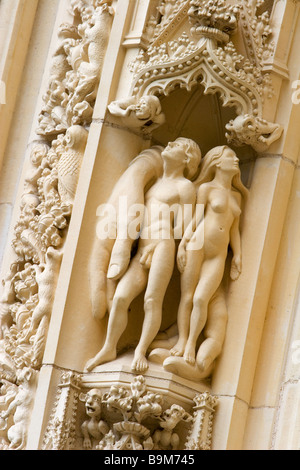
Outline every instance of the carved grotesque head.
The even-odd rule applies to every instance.
[[[81,400],[86,402],[85,403],[86,413],[89,417],[100,417],[102,409],[102,393],[97,389],[92,389],[83,397],[82,395]]]
[[[163,420],[160,424],[161,427],[168,430],[173,430],[180,421],[184,421],[188,422],[192,420],[192,417],[180,406],[176,404],[173,404],[170,409],[169,409],[165,411],[164,412],[162,416]]]
[[[83,151],[86,145],[88,134],[88,132],[82,126],[76,125],[72,125],[67,131],[63,142],[66,147],[75,149],[79,151]]]
[[[141,98],[135,108],[136,110],[136,116],[140,119],[153,119],[153,118],[161,113],[161,105],[159,99],[155,96],[146,96]]]

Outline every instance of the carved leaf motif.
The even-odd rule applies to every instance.
[[[149,416],[155,417],[159,417],[162,412],[162,408],[163,398],[161,395],[148,392],[146,395],[138,399],[137,404],[137,410],[134,414],[136,420],[139,424]]]
[[[128,390],[127,390],[122,387],[118,387],[112,386],[109,393],[104,396],[103,402],[107,404],[108,409],[115,409],[121,412],[124,419],[127,420],[131,417],[132,413],[131,411],[132,407],[133,399],[130,395]]]

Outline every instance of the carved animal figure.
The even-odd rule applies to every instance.
[[[14,425],[10,427],[7,433],[7,436],[10,442],[9,448],[13,450],[19,450],[24,449],[26,442],[28,420],[30,415],[34,394],[36,372],[29,368],[25,368],[18,372],[17,376],[18,390],[15,397],[9,406],[6,412],[2,413],[1,418],[6,419],[12,414],[14,413],[13,422],[14,420]]]
[[[94,97],[96,83],[99,78],[102,68],[109,36],[110,28],[114,11],[113,8],[106,5],[104,5],[97,9],[94,16],[94,26],[86,30],[85,34],[88,45],[88,61],[83,61],[80,65],[78,71],[79,79],[79,83],[76,89],[75,94],[78,98],[82,97],[89,101],[88,96],[91,92]]]
[[[58,177],[58,192],[63,202],[72,204],[75,196],[82,160],[87,141],[88,133],[82,126],[75,125],[69,128],[64,139],[64,150],[61,154],[57,167]]]
[[[74,46],[76,44],[76,40],[79,40],[80,38],[77,27],[68,23],[64,23],[59,26],[58,36],[60,43],[56,50],[52,59],[50,74],[50,81],[55,80],[62,82],[65,78],[67,72],[72,69],[69,63],[68,64],[66,49],[67,51],[69,46]]]
[[[252,116],[252,115],[247,114],[245,115],[239,116],[235,119],[229,122],[226,126],[227,131],[226,136],[229,142],[234,143],[239,145],[244,144],[251,145],[256,151],[265,151],[270,145],[281,137],[283,130],[282,125],[271,123],[263,119]]]
[[[175,428],[180,421],[190,422],[193,418],[180,406],[176,404],[173,404],[170,409],[165,411],[162,416],[162,420],[159,426],[164,429],[155,431],[153,438],[153,441],[155,445],[155,449],[172,450],[178,449],[179,443],[179,438],[178,434],[174,432]]]

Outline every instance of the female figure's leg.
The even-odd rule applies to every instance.
[[[158,243],[154,251],[150,268],[147,287],[144,300],[144,310],[145,314],[141,336],[140,340],[136,349],[132,366],[132,370],[143,372],[149,367],[145,356],[148,348],[156,336],[161,326],[163,300],[173,272],[174,267],[175,249],[175,243],[173,239],[169,240],[164,240]]]
[[[224,286],[220,285],[209,304],[207,321],[203,332],[205,338],[198,351],[196,359],[197,364],[200,370],[204,371],[208,369],[216,358],[221,352],[225,337],[228,314],[227,316],[227,308],[224,290]]]
[[[183,356],[189,333],[190,322],[190,318],[193,306],[193,299],[196,287],[198,283],[203,255],[203,250],[186,250],[186,265],[181,277],[181,295],[177,318],[178,331],[179,337],[177,343],[171,350],[171,354],[175,356]]]
[[[191,316],[189,336],[185,350],[184,359],[189,363],[194,364],[195,362],[196,342],[206,323],[207,319],[207,311],[209,302],[219,286],[222,280],[224,271],[225,261],[224,257],[216,256],[217,257],[204,260],[201,270],[199,283],[196,288],[193,301],[193,308]]]

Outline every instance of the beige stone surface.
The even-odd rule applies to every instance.
[[[146,421],[129,423],[142,433],[138,439],[131,437],[125,424],[117,424],[122,431],[122,442],[139,449],[162,445],[163,423],[171,428],[165,445],[218,450],[299,449],[299,412],[300,314],[299,303],[300,159],[300,106],[294,98],[300,74],[299,47],[300,34],[299,1],[267,2],[256,11],[256,2],[217,1],[217,10],[207,17],[208,1],[114,0],[107,2],[56,0],[2,0],[0,7],[1,80],[7,82],[7,104],[0,107],[0,257],[4,282],[0,295],[0,378],[3,382],[0,397],[0,448],[80,448],[84,446],[82,427],[92,417],[84,411],[87,393],[97,388],[101,402],[104,392],[115,407],[121,406],[116,394],[137,394],[152,418],[162,419],[150,430]],[[98,323],[92,316],[89,266],[95,235],[99,205],[107,202],[119,179],[136,156],[153,145],[166,146],[181,136],[192,139],[200,146],[203,156],[213,147],[229,143],[239,158],[242,180],[249,190],[249,197],[242,210],[241,225],[242,268],[238,279],[230,279],[230,257],[225,268],[226,302],[228,317],[225,339],[214,365],[203,381],[165,371],[158,352],[141,378],[131,370],[134,349],[141,335],[144,313],[144,295],[140,295],[131,305],[128,325],[121,337],[117,357],[87,372],[85,364],[101,350],[106,334],[107,316]],[[180,298],[180,271],[176,268],[166,294],[163,308],[161,330],[165,331],[175,322]],[[104,399],[100,415],[95,416],[105,431],[92,446],[117,446],[110,432],[113,413]],[[148,121],[137,117],[137,106],[154,94],[160,99]],[[174,334],[164,332],[169,351],[174,345]],[[68,139],[74,135],[84,136],[80,148]],[[107,22],[102,34],[93,36],[102,20]],[[53,252],[61,261],[61,267],[50,264]],[[136,194],[137,188],[135,180],[128,185],[128,193]],[[64,429],[69,433],[69,442],[64,441]],[[270,14],[270,22],[266,15],[260,16],[265,8]],[[59,32],[60,24],[72,22]],[[11,396],[14,407],[7,407]],[[160,393],[165,401],[161,409]]]

